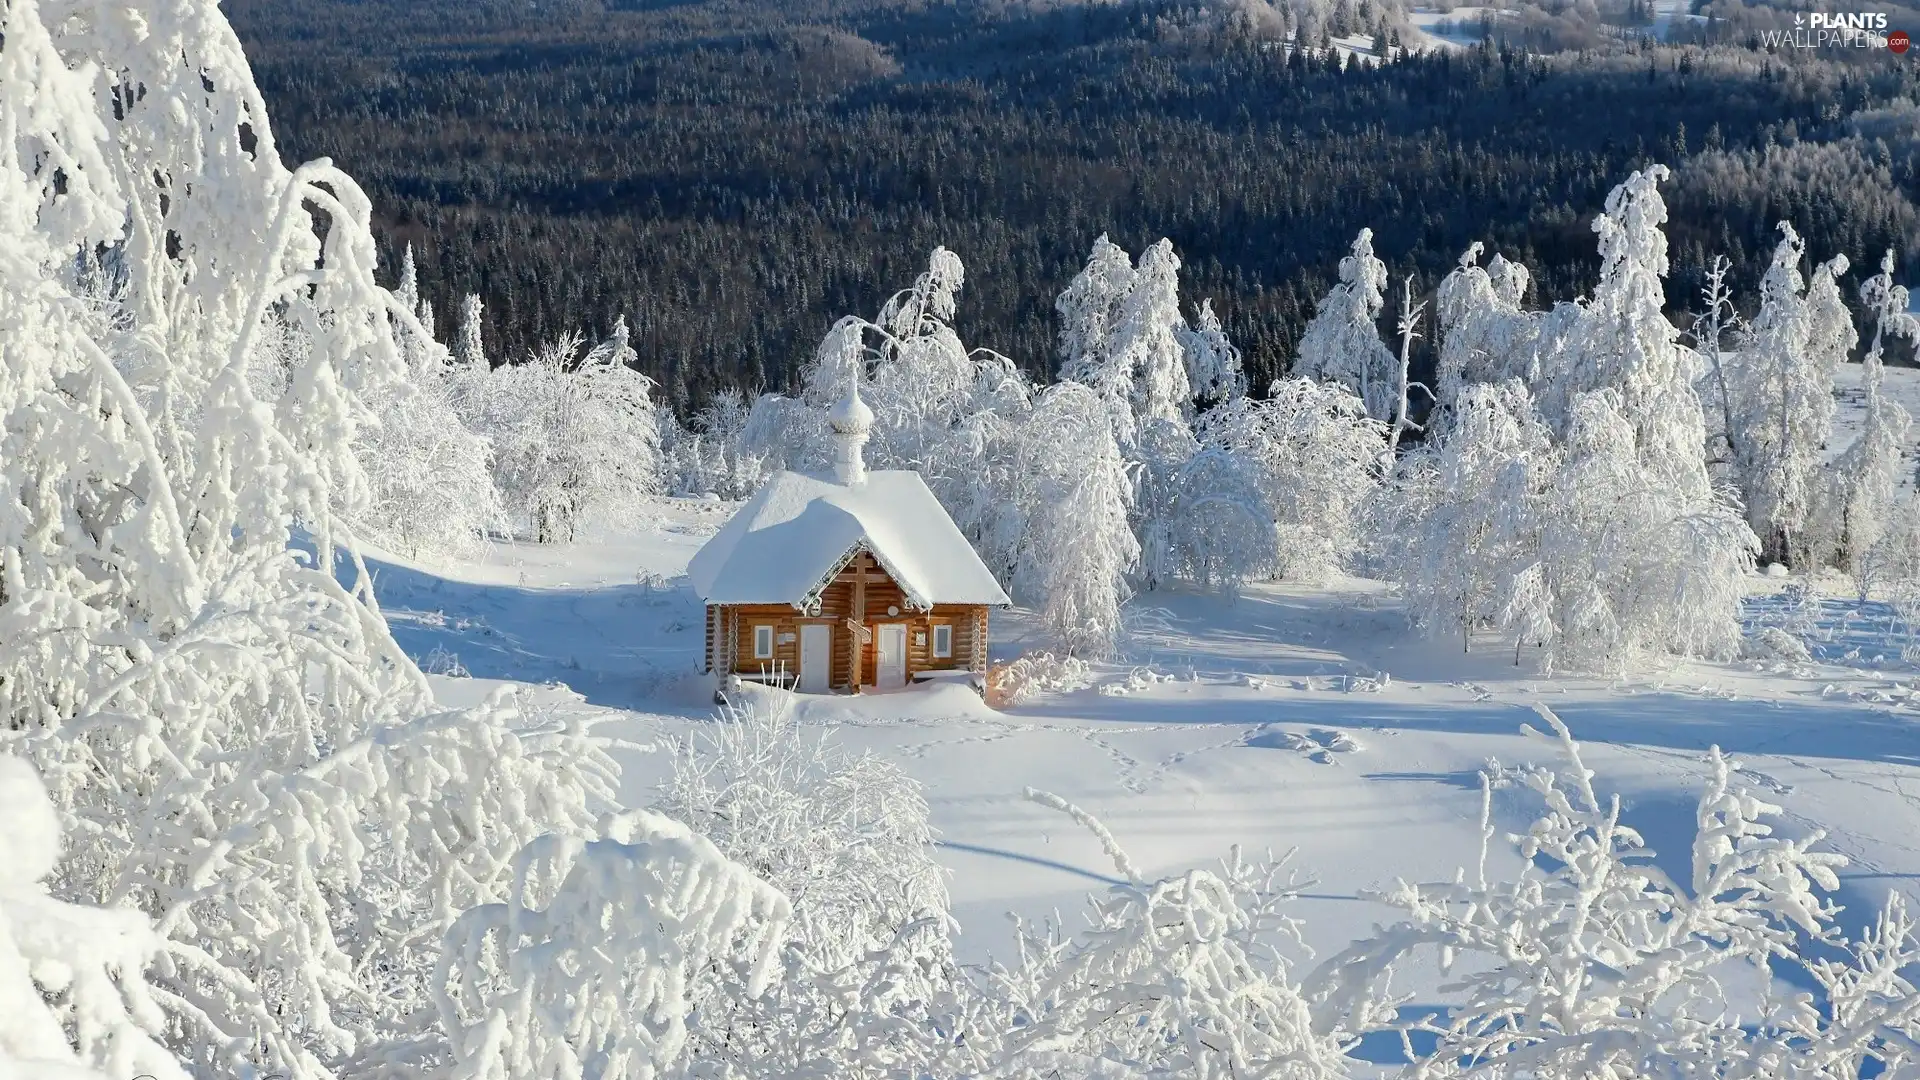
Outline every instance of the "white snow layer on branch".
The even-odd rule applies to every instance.
[[[449,929],[434,996],[442,1023],[454,1043],[453,1080],[596,1077],[600,1080],[650,1080],[671,1074],[687,1047],[691,979],[710,965],[738,965],[750,994],[761,994],[778,971],[776,961],[792,908],[786,898],[681,823],[647,811],[631,811],[605,821],[601,840],[544,837],[526,846],[513,860],[513,890],[505,902],[469,909]]]

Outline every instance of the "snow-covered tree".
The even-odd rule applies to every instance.
[[[1729,351],[1735,340],[1744,330],[1744,323],[1734,305],[1727,276],[1731,270],[1731,261],[1722,254],[1716,257],[1707,270],[1707,280],[1702,289],[1703,310],[1692,320],[1690,331],[1693,349],[1701,359],[1706,390],[1702,395],[1703,407],[1711,414],[1719,429],[1714,437],[1716,445],[1725,444],[1727,461],[1733,457],[1732,441],[1737,434],[1733,418],[1733,398],[1728,373]]]
[[[211,0],[73,5],[16,0],[5,8],[0,87],[0,385],[0,742],[38,767],[66,829],[66,851],[46,883],[55,898],[103,903],[149,919],[164,944],[148,975],[167,1052],[202,1076],[275,1071],[303,1080],[333,1076],[412,1038],[438,931],[460,910],[501,893],[507,856],[537,835],[583,830],[605,789],[604,761],[586,740],[533,729],[505,705],[441,712],[425,679],[389,635],[351,545],[373,491],[358,453],[375,401],[407,377],[394,326],[416,317],[376,282],[370,204],[352,179],[323,161],[287,170],[237,39]],[[105,250],[116,282],[104,297],[91,294],[74,272],[74,252]],[[267,380],[254,368],[271,336],[278,366]]]
[[[1245,394],[1246,380],[1241,364],[1241,352],[1228,338],[1209,300],[1203,300],[1198,308],[1194,326],[1176,331],[1184,352],[1189,387],[1196,402],[1208,405],[1223,403]]]
[[[549,345],[526,363],[468,372],[459,401],[472,427],[492,443],[495,477],[509,515],[540,542],[565,541],[587,522],[630,523],[660,486],[661,455],[659,429],[651,399],[652,381],[633,368],[623,319],[611,337],[579,357],[582,339],[575,333]]]
[[[461,307],[455,342],[452,351],[454,360],[465,368],[484,371],[490,366],[484,347],[483,335],[484,305],[479,295],[470,293],[464,297]]]
[[[1377,491],[1377,463],[1386,440],[1383,426],[1366,416],[1361,400],[1341,386],[1292,377],[1273,383],[1265,399],[1236,398],[1202,415],[1197,428],[1201,450],[1188,469],[1196,474],[1191,506],[1178,509],[1198,517],[1188,534],[1191,551],[1208,553],[1214,567],[1208,576],[1231,583],[1270,575],[1316,583],[1348,568],[1361,545],[1362,509]],[[1258,500],[1242,494],[1250,482]]]
[[[1060,317],[1061,378],[1077,381],[1124,400],[1131,392],[1131,374],[1116,363],[1112,338],[1121,318],[1121,309],[1137,280],[1130,255],[1103,235],[1096,239],[1086,265],[1057,298],[1055,308]]]
[[[1646,468],[1632,417],[1618,391],[1607,388],[1580,396],[1544,499],[1538,506],[1539,562],[1517,578],[1505,621],[1523,642],[1543,646],[1543,666],[1614,672],[1626,670],[1643,653],[1730,656],[1739,642],[1738,610],[1754,549],[1753,537],[1729,502],[1689,492],[1685,480]]]
[[[470,372],[456,369],[450,352],[433,338],[425,319],[388,318],[404,362],[405,376],[372,400],[374,415],[362,432],[357,449],[371,486],[371,498],[357,524],[364,538],[405,554],[469,555],[490,533],[506,530],[506,512],[492,477],[490,444],[467,427],[457,408]],[[419,295],[413,249],[408,245],[394,296],[404,310],[431,317]]]
[[[1760,286],[1761,299],[1735,369],[1733,381],[1736,469],[1745,498],[1748,521],[1762,539],[1764,556],[1777,561],[1803,560],[1809,553],[1808,527],[1819,483],[1823,449],[1830,432],[1833,409],[1832,384],[1834,370],[1853,343],[1853,333],[1832,280],[1846,268],[1843,260],[1816,268],[1817,292],[1809,293],[1799,271],[1805,244],[1791,226],[1782,222],[1782,237]]]
[[[1382,502],[1378,557],[1388,579],[1395,582],[1405,600],[1410,621],[1432,634],[1459,633],[1465,648],[1476,630],[1507,627],[1518,612],[1512,605],[1522,574],[1538,563],[1542,509],[1556,458],[1551,438],[1523,384],[1514,380],[1497,384],[1463,382],[1452,405],[1450,424],[1401,461],[1390,497]]]
[[[1340,384],[1361,398],[1369,415],[1378,420],[1391,420],[1397,393],[1394,357],[1380,339],[1376,323],[1383,309],[1387,275],[1384,263],[1373,254],[1371,229],[1361,229],[1349,253],[1339,264],[1339,280],[1322,300],[1302,336],[1292,374],[1301,377]]]
[[[1450,407],[1467,384],[1497,384],[1514,378],[1529,386],[1538,378],[1532,349],[1540,330],[1538,317],[1521,306],[1531,278],[1525,267],[1496,255],[1485,269],[1477,263],[1483,246],[1476,241],[1462,255],[1456,268],[1441,282],[1436,295],[1439,353],[1436,395],[1441,407]]]
[[[1120,630],[1120,607],[1129,594],[1127,576],[1137,564],[1141,549],[1127,518],[1134,489],[1110,426],[1108,406],[1095,391],[1075,381],[1062,381],[1041,394],[1023,425],[1027,442],[1042,451],[1027,458],[1036,471],[1021,561],[1014,575],[1016,589],[1039,609],[1045,625],[1069,652],[1100,654],[1114,649]]]
[[[1117,320],[1110,333],[1111,364],[1128,373],[1132,383],[1131,400],[1136,424],[1143,426],[1158,421],[1184,425],[1190,415],[1193,395],[1187,376],[1187,362],[1180,335],[1187,328],[1179,307],[1178,274],[1180,262],[1169,240],[1163,239],[1148,247],[1140,256],[1132,288],[1120,306]]]
[[[1861,284],[1860,295],[1866,310],[1874,316],[1874,334],[1863,360],[1864,415],[1860,435],[1832,464],[1831,479],[1815,522],[1831,536],[1824,545],[1837,553],[1841,567],[1852,577],[1863,602],[1890,565],[1875,553],[1896,515],[1896,497],[1903,450],[1912,421],[1905,409],[1883,393],[1885,345],[1896,336],[1920,341],[1920,322],[1908,309],[1907,289],[1892,282],[1893,252],[1884,254],[1878,273]]]

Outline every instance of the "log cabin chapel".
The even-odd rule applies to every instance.
[[[706,605],[705,669],[724,685],[732,678],[788,684],[803,692],[857,691],[862,688],[892,688],[950,674],[977,682],[987,668],[988,609],[1011,602],[916,470],[866,470],[862,452],[875,416],[860,398],[857,374],[826,419],[836,448],[832,475],[778,472],[698,551],[688,566],[689,579]]]

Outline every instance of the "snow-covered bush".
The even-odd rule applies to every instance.
[[[630,811],[607,819],[596,840],[551,836],[534,841],[513,857],[513,893],[503,902],[469,909],[449,929],[433,997],[453,1050],[452,1080],[534,1077],[643,1080],[684,1073],[695,982],[713,969],[732,969],[750,995],[760,995],[779,972],[778,959],[791,909],[786,898],[683,824],[647,811]]]
[[[159,1080],[186,1080],[186,1073],[158,1041],[167,1021],[143,975],[160,954],[161,940],[141,913],[123,909],[100,909],[64,903],[48,895],[41,882],[53,873],[61,855],[60,818],[35,771],[22,759],[0,753],[0,867],[0,1077],[40,1080],[106,1080],[145,1074]]]
[[[1297,377],[1339,384],[1360,398],[1369,416],[1383,421],[1392,419],[1398,396],[1397,362],[1380,338],[1376,323],[1383,309],[1387,275],[1385,265],[1373,254],[1371,229],[1361,229],[1349,254],[1339,263],[1339,281],[1320,302],[1315,315],[1302,334],[1292,374]]]
[[[949,917],[945,873],[934,860],[927,805],[919,784],[895,766],[870,754],[855,755],[834,746],[829,732],[797,727],[790,694],[755,694],[743,707],[729,708],[690,741],[677,756],[657,807],[707,837],[727,856],[779,890],[793,903],[793,937],[812,965],[825,971],[847,966],[887,944],[904,926],[930,919],[944,930]],[[935,955],[925,979],[944,981],[952,957]]]
[[[1144,880],[1108,831],[1083,810],[1051,794],[1028,789],[1028,798],[1069,814],[1095,832],[1124,881],[1091,901],[1090,926],[1075,937],[1064,936],[1056,924],[1022,929],[1016,964],[996,967],[990,980],[996,1007],[1006,1015],[1002,1076],[1044,1075],[1218,1078],[1257,1076],[1286,1080],[1331,1080],[1347,1073],[1341,1047],[1332,1036],[1315,1030],[1306,999],[1291,980],[1282,947],[1301,949],[1296,924],[1280,910],[1294,895],[1275,860],[1244,861],[1236,848],[1217,870],[1200,869],[1152,882]]]
[[[1350,1035],[1371,1027],[1424,1032],[1438,1041],[1413,1067],[1416,1076],[1495,1075],[1544,1079],[1678,1075],[1759,1077],[1859,1075],[1863,1060],[1888,1069],[1912,1063],[1920,996],[1900,971],[1920,957],[1911,922],[1897,899],[1864,938],[1843,944],[1834,930],[1836,871],[1845,858],[1816,850],[1822,836],[1783,837],[1768,822],[1782,811],[1735,786],[1738,764],[1715,749],[1707,755],[1708,781],[1699,801],[1688,875],[1677,881],[1660,868],[1638,832],[1622,823],[1620,798],[1601,798],[1568,730],[1550,711],[1536,707],[1559,745],[1563,768],[1490,769],[1483,790],[1482,834],[1492,844],[1491,797],[1498,788],[1525,788],[1541,799],[1545,809],[1525,834],[1511,837],[1523,862],[1515,880],[1490,883],[1484,846],[1478,870],[1441,883],[1396,886],[1374,898],[1403,910],[1405,919],[1325,961],[1307,981],[1320,1031]],[[1396,1021],[1382,981],[1394,962],[1429,950],[1454,978],[1439,1002],[1445,1011],[1404,1023]],[[1783,965],[1799,968],[1827,999],[1821,1004],[1804,991],[1779,997],[1773,982]],[[1844,958],[1820,959],[1814,944],[1848,945]]]
[[[459,408],[475,431],[491,441],[496,480],[509,516],[539,542],[566,541],[588,522],[613,525],[632,524],[660,485],[661,457],[658,425],[650,398],[653,382],[630,365],[634,358],[623,319],[610,338],[579,356],[582,340],[576,333],[551,344],[524,364],[463,370],[457,379]]]
[[[936,1033],[910,1020],[952,997],[956,975],[945,872],[934,859],[928,808],[919,784],[893,765],[868,754],[855,755],[834,747],[829,730],[804,731],[795,725],[791,695],[754,695],[743,708],[729,709],[680,751],[659,806],[711,839],[719,852],[780,892],[791,903],[790,943],[782,955],[782,976],[765,996],[750,994],[738,978],[698,979],[693,1054],[702,1075],[778,1078],[801,1075],[857,1076],[862,1068],[922,1061],[936,1053]]]

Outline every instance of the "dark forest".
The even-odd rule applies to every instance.
[[[723,386],[773,390],[788,384],[836,316],[872,312],[943,244],[969,267],[957,327],[969,345],[993,347],[1038,373],[1054,363],[1052,301],[1102,232],[1132,251],[1169,236],[1183,259],[1183,297],[1212,299],[1258,387],[1285,370],[1296,339],[1357,229],[1370,225],[1391,272],[1430,290],[1473,240],[1530,266],[1536,305],[1575,297],[1596,274],[1591,215],[1629,169],[1655,159],[1673,166],[1671,312],[1680,320],[1712,255],[1730,255],[1745,287],[1757,278],[1781,217],[1794,221],[1816,257],[1843,251],[1861,267],[1891,245],[1913,266],[1920,190],[1920,138],[1887,104],[1920,96],[1916,62],[1838,63],[1771,55],[1737,39],[1704,48],[1622,43],[1602,53],[1539,55],[1502,42],[1368,66],[1285,48],[1201,10],[1156,3],[1028,9],[978,5],[498,4],[372,0],[232,0],[227,9],[244,40],[288,159],[329,156],[359,178],[378,206],[388,265],[411,243],[444,339],[466,292],[484,297],[488,356],[507,363],[572,328],[600,334],[624,313],[644,367],[682,415]]]

